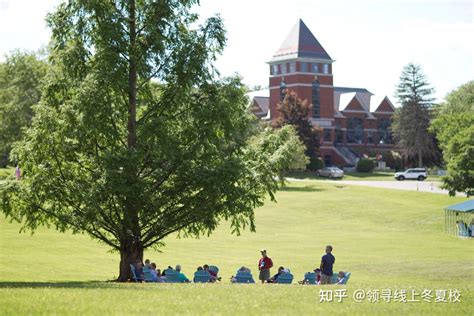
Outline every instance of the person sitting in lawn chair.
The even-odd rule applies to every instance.
[[[137,259],[134,266],[135,268],[135,273],[136,277],[142,280],[144,280],[143,264],[141,260],[139,259]]]
[[[339,271],[338,276],[337,282],[334,284],[339,285],[345,284],[345,278],[346,280],[345,272],[343,271]]]
[[[214,282],[222,280],[221,279],[221,277],[218,277],[216,272],[210,269],[209,265],[207,264],[206,263],[203,267],[204,270],[209,272],[211,277],[210,280],[210,282]]]
[[[267,281],[267,283],[275,283],[280,275],[284,273],[286,273],[284,267],[282,267],[282,266],[278,268],[278,270],[277,274],[276,274]]]
[[[181,267],[180,265],[176,265],[176,266],[175,270],[177,271],[179,275],[178,274],[179,279],[179,283],[190,283],[190,281],[181,271]]]
[[[313,283],[307,279],[303,279],[302,281],[298,281],[298,284],[313,284],[320,285],[321,277],[321,269],[317,268],[313,270],[314,274],[315,274],[315,278],[314,283]],[[311,274],[309,271],[307,274]]]
[[[152,280],[153,282],[157,282],[159,283],[163,282],[163,279],[161,277],[161,273],[159,269],[157,271],[156,266],[156,264],[155,263],[151,263],[150,266],[150,272],[152,275]]]
[[[246,272],[251,273],[251,270],[248,268],[243,266],[237,270],[236,275],[240,273],[238,272]],[[231,281],[231,283],[236,283],[237,281],[235,276],[233,274],[230,279]]]

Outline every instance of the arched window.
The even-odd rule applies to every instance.
[[[390,119],[386,118],[383,118],[378,120],[377,124],[378,124],[377,128],[378,132],[379,143],[382,144],[391,144],[393,143],[392,138],[390,131],[391,123]]]
[[[319,82],[315,77],[315,79],[312,84],[312,106],[313,118],[320,118],[320,86]]]
[[[347,139],[347,143],[349,143],[362,144],[363,140],[363,120],[360,118],[348,118],[347,123],[347,131],[346,135]]]

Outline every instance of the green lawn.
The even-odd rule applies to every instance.
[[[351,315],[366,314],[469,315],[474,307],[474,241],[449,236],[444,233],[443,207],[466,199],[436,194],[347,186],[318,181],[297,181],[277,194],[278,203],[268,203],[256,211],[257,233],[244,232],[241,236],[231,236],[226,222],[210,237],[204,237],[198,240],[169,238],[163,252],[148,251],[145,255],[162,268],[180,263],[189,277],[197,266],[206,263],[219,265],[223,283],[206,285],[192,284],[175,285],[151,284],[119,284],[104,282],[117,276],[118,255],[84,235],[61,234],[51,229],[41,228],[34,235],[18,233],[20,226],[0,218],[0,314],[222,314],[312,314],[325,312]],[[291,269],[297,280],[301,279],[304,273],[318,266],[326,244],[333,244],[336,261],[335,270],[351,271],[352,275],[347,288],[349,297],[342,303],[319,303],[319,289],[343,289],[335,286],[263,285],[229,285],[229,278],[240,265],[249,266],[256,277],[256,264],[259,257],[259,249],[266,247],[276,266],[282,265]],[[385,289],[415,291],[419,294],[424,290],[461,290],[461,303],[396,302],[356,303],[351,296],[356,289]]]

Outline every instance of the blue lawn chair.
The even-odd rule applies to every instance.
[[[132,264],[130,264],[130,266],[132,274],[132,279],[136,282],[142,282],[143,280],[142,278],[137,276],[136,273],[135,266]]]
[[[236,276],[235,279],[236,279],[236,283],[255,283],[255,282],[250,272],[245,272],[239,271]]]
[[[312,285],[316,285],[317,283],[317,277],[315,272],[307,272],[304,276],[304,283],[307,284]]]
[[[345,272],[344,278],[341,284],[347,284],[349,277],[350,279],[351,273],[352,272]],[[336,284],[338,279],[338,274],[336,273],[332,275],[331,280],[331,284]]]
[[[168,283],[179,283],[179,274],[176,270],[170,269],[166,269],[165,272],[165,282]]]
[[[217,277],[219,270],[220,269],[216,266],[209,266],[209,270],[215,273]]]
[[[275,283],[280,284],[291,284],[293,279],[293,275],[290,273],[283,273],[279,275],[275,282]]]
[[[206,283],[210,282],[210,280],[211,276],[209,272],[204,270],[199,270],[201,271],[196,271],[194,274],[194,280],[193,278],[194,283]]]
[[[156,280],[154,279],[152,274],[149,268],[145,267],[143,267],[144,278],[145,282],[156,282]]]

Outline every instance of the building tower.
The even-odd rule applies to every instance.
[[[308,100],[312,105],[312,123],[323,128],[333,128],[334,124],[334,92],[332,72],[332,63],[334,62],[302,20],[300,19],[290,32],[269,63],[270,67],[270,78],[269,82],[270,94],[270,99],[269,106],[271,119],[276,119],[279,115],[277,111],[277,105],[282,99],[282,90],[287,89],[296,92],[299,98]]]

